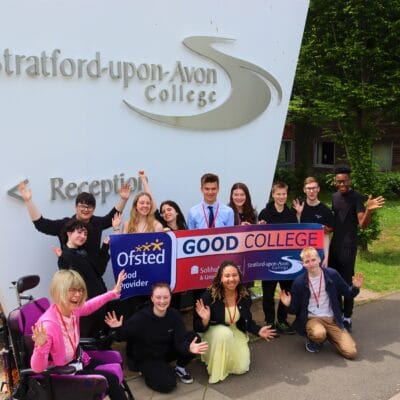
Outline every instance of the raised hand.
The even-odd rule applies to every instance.
[[[267,341],[269,341],[275,337],[276,335],[276,330],[271,328],[271,325],[267,325],[269,326],[264,326],[259,330],[258,335]]]
[[[290,292],[286,292],[286,291],[282,289],[279,294],[280,298],[280,300],[287,308],[290,305],[291,301],[291,296]]]
[[[361,288],[364,282],[364,274],[360,272],[357,272],[352,278],[352,282],[353,286],[357,288]]]
[[[195,337],[190,344],[189,349],[189,351],[193,354],[204,354],[207,352],[208,348],[208,344],[206,341],[198,342],[197,343],[198,339],[199,338]]]
[[[207,326],[210,318],[210,310],[209,306],[205,306],[203,301],[202,299],[198,299],[196,302],[196,311],[198,315],[199,315],[203,322],[203,325]]]
[[[301,215],[304,209],[304,202],[300,202],[299,199],[294,199],[293,202],[293,207],[296,211],[296,214]]]
[[[21,181],[18,186],[18,190],[24,202],[27,202],[31,200],[32,198],[32,193],[31,189],[28,189],[24,181]]]
[[[115,286],[113,290],[118,295],[120,295],[122,288],[122,283],[126,277],[126,275],[125,270],[121,270],[118,276],[118,278]]]
[[[367,206],[366,208],[371,211],[376,210],[374,209],[382,208],[385,202],[385,199],[381,196],[375,197],[377,198],[372,198],[372,195],[369,195],[367,202]]]
[[[116,316],[115,310],[111,312],[107,312],[106,316],[105,316],[104,320],[107,325],[112,328],[118,328],[122,326],[123,324],[123,316],[122,314],[119,320]]]
[[[62,253],[62,249],[58,247],[53,245],[52,247],[51,245],[51,248],[53,252],[58,258],[61,257]]]
[[[32,327],[32,340],[34,341],[35,345],[40,347],[44,345],[47,341],[47,334],[42,322],[33,326]]]
[[[122,184],[120,189],[119,192],[121,199],[126,200],[128,200],[130,196],[131,192],[131,188],[130,184],[126,183]]]
[[[121,213],[120,212],[116,212],[113,217],[112,220],[112,225],[114,232],[118,232],[120,230],[120,226],[122,221]]]

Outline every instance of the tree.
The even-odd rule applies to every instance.
[[[372,146],[381,133],[380,128],[382,122],[389,123],[398,120],[400,100],[400,48],[399,44],[400,30],[400,0],[311,0],[294,86],[293,94],[289,109],[289,120],[294,123],[307,124],[322,128],[325,134],[344,147],[347,158],[351,166],[354,185],[361,193],[377,195],[380,189],[375,178],[376,172],[372,158]],[[370,229],[368,234],[372,240],[377,229]],[[377,225],[375,220],[372,227]]]

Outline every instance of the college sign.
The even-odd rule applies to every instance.
[[[74,200],[80,191],[92,192],[97,198],[96,216],[106,215],[118,201],[121,184],[128,181],[135,190],[124,211],[123,219],[128,220],[133,196],[140,188],[137,172],[143,169],[150,178],[153,194],[159,202],[167,198],[177,201],[184,213],[200,201],[200,177],[209,171],[220,176],[219,200],[227,204],[231,185],[239,181],[249,185],[254,205],[261,211],[268,198],[278,155],[308,7],[308,0],[251,0],[251,7],[238,0],[219,2],[212,0],[154,0],[150,2],[115,0],[78,1],[74,0],[1,0],[2,22],[0,26],[0,106],[2,113],[2,156],[0,160],[0,180],[2,197],[0,212],[3,224],[11,229],[2,233],[0,255],[4,265],[0,287],[0,301],[6,309],[15,305],[15,296],[8,286],[20,276],[35,273],[40,274],[41,282],[33,295],[47,295],[51,277],[58,267],[50,246],[59,244],[57,238],[36,233],[16,188],[19,181],[28,180],[35,203],[44,217],[55,219],[74,215]],[[103,278],[111,288],[115,280],[109,267]],[[171,238],[172,248],[181,240],[177,236]]]
[[[240,267],[244,281],[263,280],[278,280],[293,279],[304,271],[299,256],[303,247],[312,246],[319,250],[322,257],[323,243],[323,227],[318,224],[269,224],[265,225],[239,226],[234,227],[157,233],[112,235],[110,244],[112,265],[115,277],[123,268],[128,275],[123,285],[122,298],[150,293],[152,284],[158,282],[167,282],[175,292],[208,287],[211,283],[222,261],[227,260],[233,261]]]

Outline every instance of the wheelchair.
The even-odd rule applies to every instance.
[[[3,352],[3,362],[5,366],[6,383],[11,396],[6,399],[37,400],[74,400],[78,399],[101,400],[107,396],[107,379],[101,375],[74,375],[76,369],[70,365],[59,367],[50,367],[39,374],[34,372],[30,367],[30,360],[34,345],[32,338],[32,327],[50,305],[49,299],[45,298],[35,299],[31,296],[23,295],[24,292],[37,286],[40,280],[39,276],[35,275],[23,276],[14,283],[19,307],[9,313],[8,318],[2,315],[4,340],[5,348]],[[122,358],[119,352],[111,350],[95,350],[95,339],[82,339],[81,345],[92,359],[100,361],[101,365],[97,366],[95,370],[108,372],[117,376],[120,384],[124,390],[125,395],[128,400],[135,400],[123,376],[122,367]],[[22,300],[28,301],[22,305]]]

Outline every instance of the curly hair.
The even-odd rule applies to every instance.
[[[234,261],[226,260],[221,263],[210,287],[211,295],[213,304],[217,300],[223,300],[225,296],[224,295],[224,288],[221,281],[223,272],[226,267],[234,267],[237,271],[239,275],[239,283],[236,288],[238,299],[248,296],[248,292],[243,282],[242,274],[238,266]]]

